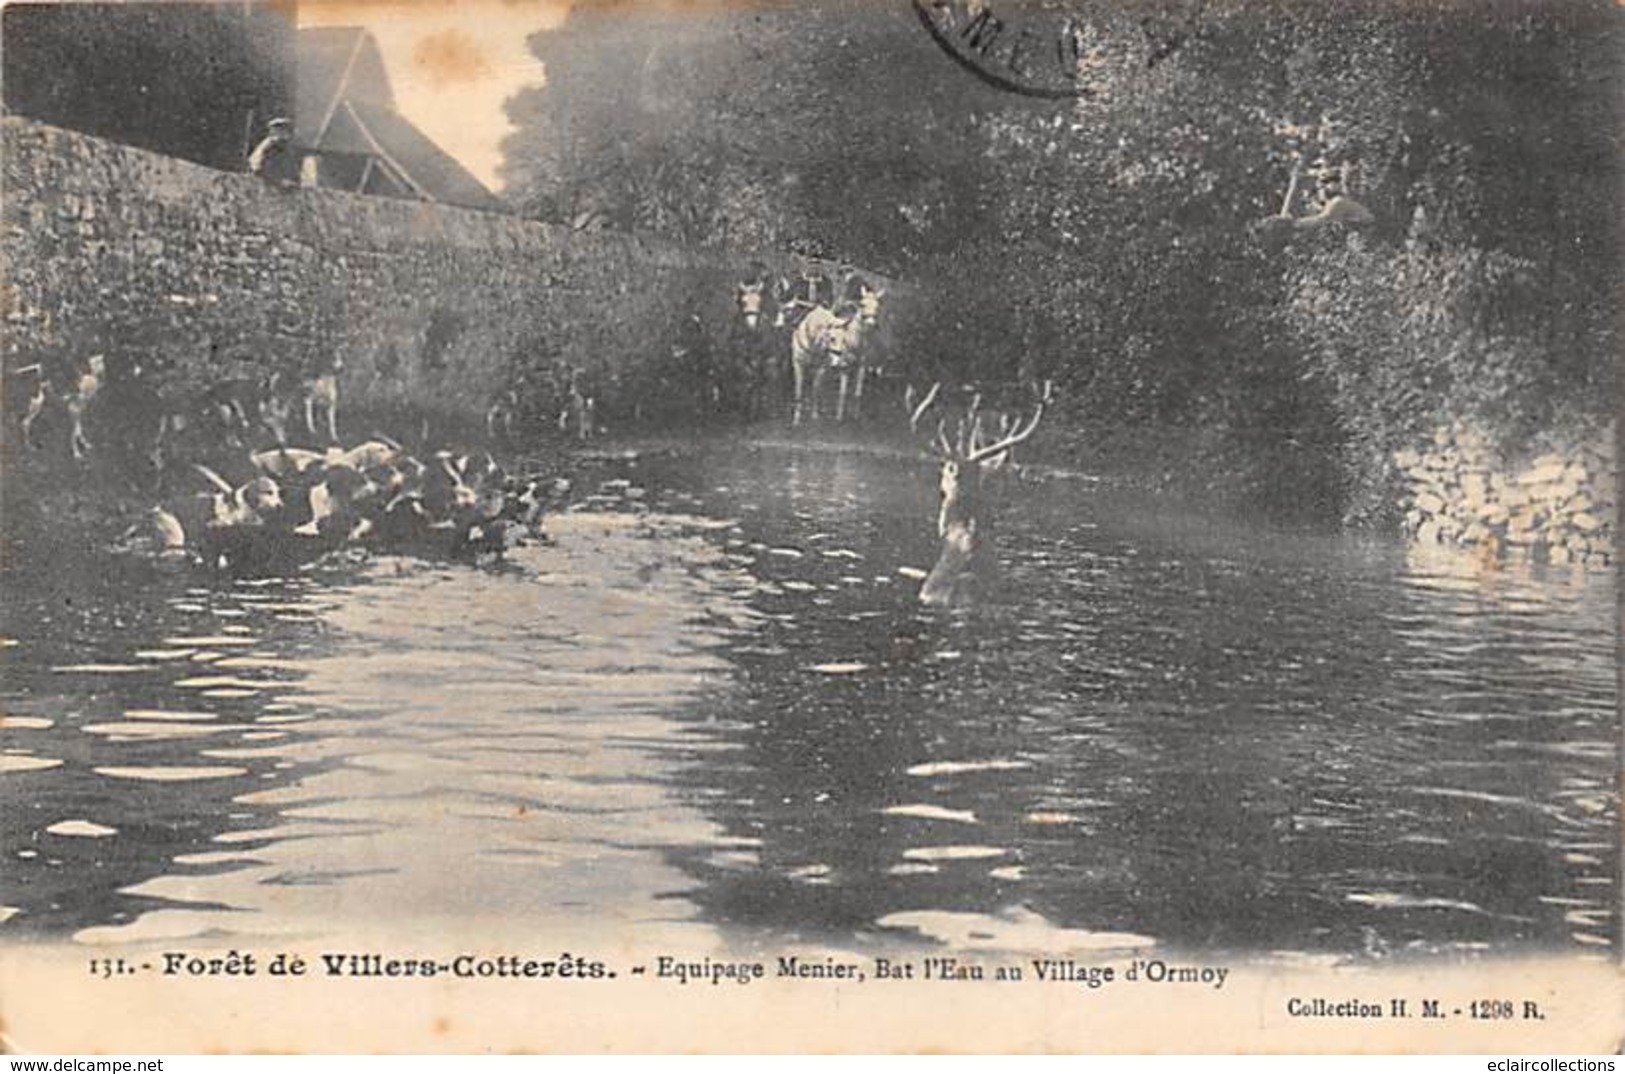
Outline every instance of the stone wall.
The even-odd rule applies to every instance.
[[[4,209],[0,254],[6,281],[6,369],[97,352],[145,351],[163,360],[177,378],[207,382],[225,354],[247,349],[256,359],[296,372],[335,356],[343,360],[341,391],[349,407],[391,409],[406,406],[477,420],[518,367],[559,359],[587,369],[602,384],[627,384],[645,364],[662,360],[686,311],[698,311],[713,338],[720,340],[732,315],[733,285],[745,257],[710,257],[614,232],[576,232],[490,213],[328,191],[274,189],[246,175],[225,173],[75,133],[9,117],[3,121]]]
[[[1425,449],[1399,451],[1394,461],[1408,489],[1406,524],[1420,542],[1458,545],[1490,555],[1531,558],[1556,564],[1581,563],[1608,564],[1615,553],[1616,496],[1615,426],[1553,435],[1537,452],[1517,460],[1499,457],[1485,431],[1465,423],[1439,427]]]

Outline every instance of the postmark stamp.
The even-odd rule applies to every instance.
[[[1199,33],[1203,0],[1171,0],[1167,3],[1134,5],[1086,0],[1038,4],[988,0],[914,0],[915,13],[938,46],[956,63],[998,89],[1033,97],[1052,99],[1087,98],[1102,95],[1110,74],[1131,68],[1152,69],[1173,57]]]

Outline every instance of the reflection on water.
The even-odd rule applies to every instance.
[[[1180,514],[1142,496],[1089,481],[1010,488],[1000,525],[1003,602],[968,615],[925,614],[912,597],[932,557],[933,475],[900,457],[715,449],[624,464],[579,511],[556,520],[557,547],[526,550],[500,571],[385,559],[330,563],[287,579],[215,580],[128,561],[63,562],[7,583],[0,892],[5,934],[102,943],[157,938],[319,935],[378,922],[594,924],[731,938],[859,943],[919,935],[965,947],[1126,948],[1146,945],[1352,957],[1613,945],[1618,801],[1611,575],[1526,568],[1484,574],[1467,561],[1339,538],[1277,534]]]

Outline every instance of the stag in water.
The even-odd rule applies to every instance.
[[[1032,436],[1042,418],[1048,393],[1040,397],[1029,419],[1004,414],[995,419],[996,431],[989,437],[979,395],[973,395],[964,415],[956,421],[954,437],[950,438],[946,416],[938,421],[934,445],[940,461],[938,532],[942,545],[935,565],[921,586],[920,601],[929,606],[961,606],[975,602],[994,582],[997,569],[991,506],[985,493],[984,480],[1007,463],[1014,448]],[[915,432],[940,392],[940,382],[919,400],[910,386],[904,400],[910,411],[910,426]]]

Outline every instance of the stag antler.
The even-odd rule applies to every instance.
[[[1301,177],[1300,163],[1295,153],[1289,176],[1289,181],[1278,216],[1283,219],[1292,219],[1292,210],[1298,194]]]
[[[916,392],[912,385],[908,385],[905,392],[904,406],[910,411],[909,425],[911,432],[917,432],[919,422],[935,400],[941,388],[941,381],[934,383],[924,397],[916,405],[914,401]]]
[[[1024,426],[1019,425],[1011,432],[992,444],[972,447],[965,456],[967,462],[976,463],[1001,455],[1029,438],[1036,429],[1044,413],[1045,403],[1040,400],[1031,418]]]
[[[980,437],[981,419],[982,392],[972,386],[968,386],[972,392],[965,414],[957,423],[957,452],[960,457],[968,456]]]

